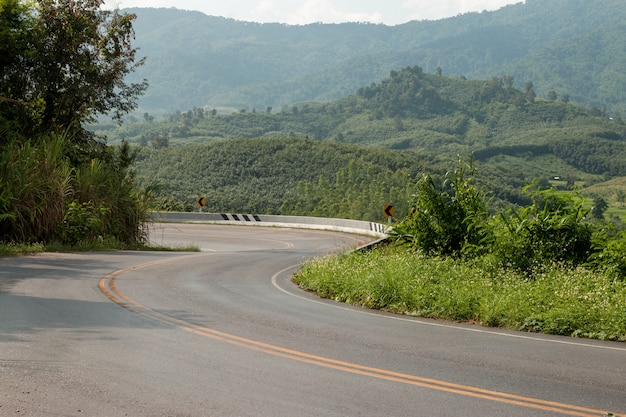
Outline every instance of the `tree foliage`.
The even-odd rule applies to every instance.
[[[14,0],[0,0],[0,7],[0,161],[0,184],[0,241],[41,241],[60,240],[70,244],[99,235],[110,236],[121,242],[135,242],[143,239],[146,208],[134,185],[131,167],[135,154],[126,144],[116,148],[106,146],[83,126],[99,115],[111,112],[114,117],[120,117],[135,107],[137,98],[146,87],[145,83],[127,84],[123,79],[143,61],[136,61],[136,49],[132,47],[134,15],[100,9],[104,2],[99,0],[40,0],[33,2]]]
[[[473,161],[466,167],[460,157],[458,168],[452,173],[447,173],[441,185],[437,185],[434,178],[426,173],[417,183],[417,191],[412,197],[411,205],[407,217],[394,227],[392,235],[397,239],[410,245],[414,249],[429,254],[460,256],[465,253],[472,253],[481,248],[490,237],[486,226],[488,214],[484,195],[472,182],[474,171]]]
[[[589,209],[584,207],[583,201],[580,197],[569,194],[559,194],[551,190],[538,189],[536,183],[524,189],[531,195],[532,204],[520,209],[511,209],[506,213],[501,213],[499,219],[503,227],[499,228],[500,235],[494,251],[506,266],[523,271],[539,270],[548,264],[555,262],[575,266],[586,263],[594,252],[598,251],[599,247],[594,247],[593,237],[594,227],[588,217]]]
[[[368,148],[356,145],[289,138],[256,138],[214,142],[207,145],[176,146],[158,150],[147,148],[141,151],[136,164],[138,179],[147,184],[158,178],[158,209],[191,210],[195,208],[196,195],[206,195],[206,210],[216,212],[239,212],[337,217],[384,221],[383,210],[385,204],[395,204],[399,216],[408,211],[407,203],[416,177],[430,164],[430,160],[410,153]]]
[[[136,59],[136,50],[131,44],[134,35],[132,23],[137,16],[116,11],[102,10],[103,0],[39,0],[34,3],[25,3],[15,0],[5,0],[0,25],[2,33],[7,33],[8,57],[3,64],[0,80],[0,95],[17,103],[10,108],[4,103],[0,110],[5,120],[13,120],[17,117],[27,122],[21,126],[29,129],[23,134],[35,134],[50,130],[70,130],[75,140],[84,139],[86,132],[81,128],[85,123],[94,121],[96,116],[109,113],[118,118],[135,108],[137,99],[147,87],[146,82],[126,84],[125,77],[144,62]]]

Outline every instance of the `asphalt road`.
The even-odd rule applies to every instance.
[[[196,244],[202,253],[125,252],[50,254],[0,259],[0,416],[482,416],[602,416],[609,412],[626,416],[626,344],[503,331],[464,324],[415,319],[350,307],[302,292],[290,282],[290,276],[301,261],[362,243],[368,238],[329,232],[243,226],[156,225],[151,236],[156,243],[175,245]]]

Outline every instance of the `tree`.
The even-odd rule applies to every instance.
[[[26,28],[26,8],[17,0],[0,0],[0,70],[4,80],[5,68],[15,65],[19,56],[26,46],[23,38]]]
[[[147,87],[147,82],[126,84],[124,77],[144,63],[143,59],[136,61],[136,49],[131,46],[134,35],[132,24],[136,15],[101,9],[104,0],[38,0],[32,4],[15,0],[3,0],[2,15],[7,9],[19,13],[11,19],[1,21],[2,33],[17,26],[17,39],[8,39],[10,43],[2,47],[10,52],[10,58],[3,60],[0,95],[29,103],[31,107],[22,106],[30,118],[31,126],[33,131],[62,130],[72,131],[76,140],[84,139],[89,136],[82,127],[84,123],[94,121],[98,115],[111,113],[118,121],[122,116],[136,107],[136,100]],[[20,25],[27,26],[27,30],[20,30]]]
[[[534,83],[531,81],[527,81],[525,84],[525,94],[528,101],[533,102],[535,99],[536,95],[534,89]]]
[[[147,86],[146,82],[127,84],[123,78],[144,61],[135,61],[136,50],[132,47],[134,15],[102,10],[103,0],[0,0],[0,181],[2,188],[0,195],[0,241],[45,241],[57,238],[73,245],[79,235],[88,239],[101,232],[121,242],[135,243],[144,239],[147,207],[135,187],[131,165],[136,156],[126,143],[120,147],[107,147],[84,128],[85,123],[94,121],[98,115],[112,113],[117,120],[136,106],[136,100]],[[80,235],[75,228],[89,222],[90,233]]]
[[[425,175],[417,182],[417,190],[408,215],[405,220],[395,226],[391,234],[397,242],[408,245],[427,254],[452,256],[473,255],[485,249],[484,245],[491,237],[487,225],[488,216],[484,196],[481,190],[473,184],[474,165],[472,159],[467,167],[459,157],[458,168],[452,173],[447,173],[444,181],[439,186],[431,175]]]
[[[503,83],[506,88],[508,89],[512,89],[514,86],[514,77],[509,75],[504,75],[502,78]]]
[[[152,140],[152,145],[155,149],[159,149],[166,148],[169,146],[169,140],[167,137],[159,135],[160,136],[158,136]]]
[[[394,128],[398,131],[404,131],[405,128],[403,123],[401,117],[397,116],[393,119],[394,121]]]
[[[20,61],[26,50],[28,45],[26,38],[29,26],[27,8],[18,0],[0,0],[0,125],[12,124],[11,130],[19,128],[25,121],[20,119],[27,113],[32,104],[25,101],[23,96],[20,92],[23,82],[16,72],[16,68],[20,66]],[[1,138],[0,143],[4,142],[4,138]]]
[[[606,200],[601,197],[595,196],[593,205],[594,204],[591,210],[591,214],[593,218],[601,220],[605,219],[604,218],[604,214],[608,207],[608,202],[607,204]]]
[[[575,266],[585,263],[596,249],[593,240],[593,226],[585,220],[589,210],[584,207],[583,201],[579,195],[561,194],[551,189],[541,189],[536,181],[523,189],[532,198],[532,204],[521,209],[510,209],[508,213],[500,213],[499,219],[505,227],[500,229],[493,251],[504,265],[531,274],[537,269],[554,262],[560,262]]]

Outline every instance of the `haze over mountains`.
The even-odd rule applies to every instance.
[[[548,1],[529,0],[493,12],[471,13],[436,21],[418,21],[396,26],[355,23],[294,26],[245,22],[174,9],[124,9],[136,14],[136,46],[140,47],[139,56],[147,56],[147,62],[132,77],[149,80],[150,87],[140,102],[139,112],[169,112],[201,107],[266,110],[269,106],[276,110],[291,104],[311,101],[326,102],[354,93],[360,88],[388,77],[391,70],[418,65],[428,72],[440,72],[446,76],[488,80],[495,76],[511,75],[517,88],[532,82],[539,98],[553,93],[587,107],[594,107],[609,115],[626,116],[626,11],[623,0],[554,0]]]

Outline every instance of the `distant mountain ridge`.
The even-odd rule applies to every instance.
[[[598,0],[591,2],[580,0],[528,0],[493,12],[470,13],[436,21],[411,22],[396,26],[355,23],[294,26],[244,22],[174,9],[141,8],[123,10],[138,14],[135,26],[140,56],[147,56],[147,63],[133,77],[149,79],[150,88],[140,103],[140,111],[152,112],[182,110],[203,106],[242,109],[277,109],[298,102],[333,100],[355,92],[358,88],[386,78],[390,71],[417,64],[428,72],[442,71],[444,75],[477,79],[490,79],[495,76],[512,75],[518,88],[531,81],[540,97],[552,91],[587,107],[593,106],[610,114],[626,116],[626,13],[622,0]]]

